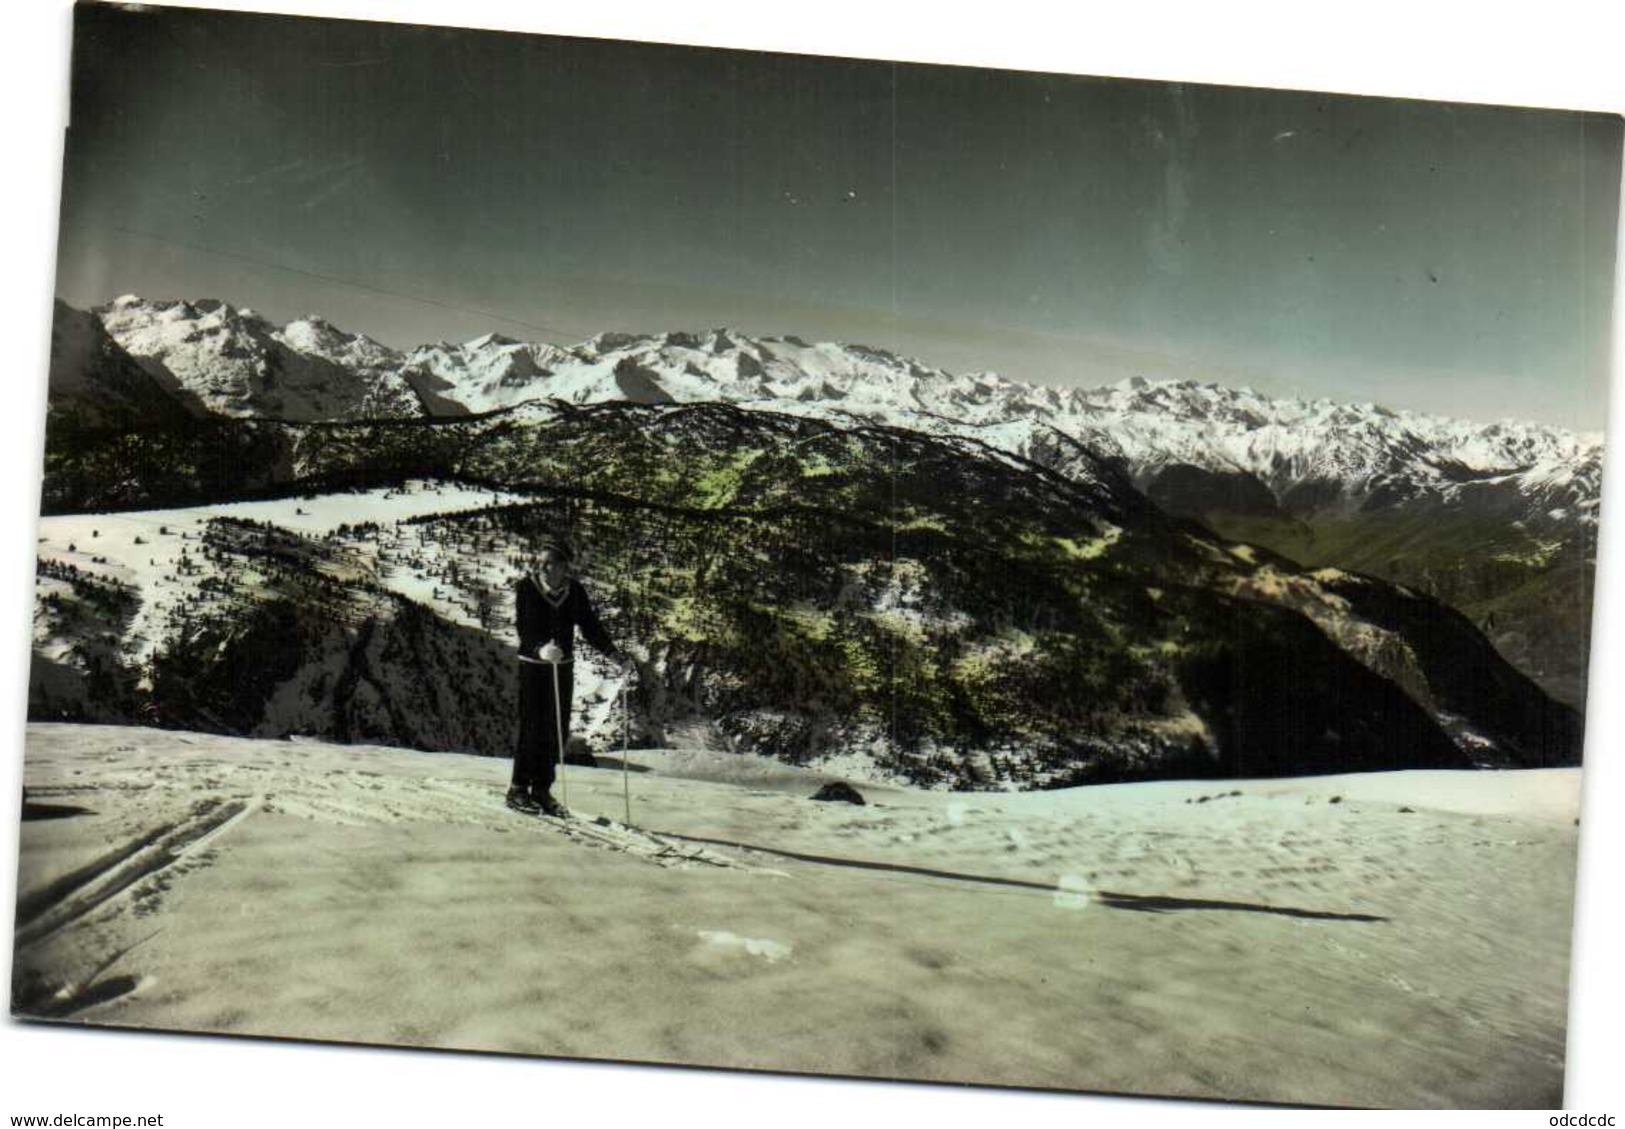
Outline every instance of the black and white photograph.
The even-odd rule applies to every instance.
[[[884,1103],[949,1083],[966,1102],[1096,1094],[1077,1116],[1146,1098],[1322,1109],[1563,1109],[1575,1052],[1578,934],[1601,891],[1593,828],[1609,633],[1604,471],[1614,347],[1623,124],[1616,107],[1415,88],[1387,93],[909,56],[651,35],[421,23],[134,4],[65,4],[55,250],[14,317],[41,345],[11,379],[31,391],[14,591],[16,856],[8,1044],[195,1045],[363,1057],[374,1074],[432,1070],[459,1051],[539,1096],[568,1061],[609,1091],[694,1066],[710,1090],[830,1078]]]

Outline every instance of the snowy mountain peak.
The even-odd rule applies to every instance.
[[[719,327],[708,330],[704,335],[704,347],[714,353],[721,353],[731,351],[739,348],[739,341],[744,335],[726,327]]]
[[[584,348],[600,355],[624,349],[646,339],[633,334],[617,331],[605,331],[593,337],[584,343]]]
[[[465,343],[464,348],[471,351],[481,351],[491,348],[498,348],[519,345],[518,341],[495,332],[488,332]]]
[[[261,416],[294,420],[340,419],[371,415],[417,414],[420,401],[400,375],[401,355],[366,336],[348,334],[313,314],[278,328],[250,309],[238,309],[219,299],[153,300],[127,295],[95,311],[106,331],[123,350],[216,414],[243,417]]]

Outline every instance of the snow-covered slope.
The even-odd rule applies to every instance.
[[[224,586],[224,566],[204,551],[204,525],[215,519],[270,525],[302,538],[331,538],[352,526],[391,527],[425,514],[446,513],[515,501],[515,495],[431,482],[410,482],[394,489],[150,511],[41,517],[36,548],[39,560],[90,580],[118,586],[139,596],[139,605],[123,628],[120,642],[123,660],[140,666],[166,643],[165,635],[182,609],[199,604],[205,592]],[[378,539],[346,540],[355,555],[354,564],[376,571],[381,587],[416,601],[454,624],[477,626],[472,610],[452,600],[421,567],[421,562],[405,554],[390,567],[378,568]],[[51,635],[55,623],[44,615],[36,621],[35,649],[50,659],[61,658],[82,640]],[[44,574],[37,581],[43,594],[67,592],[64,582]]]
[[[664,833],[664,851],[589,821],[625,811],[620,766],[566,771],[577,825],[520,816],[500,805],[507,767],[500,759],[115,727],[31,725],[27,739],[13,1008],[25,1015],[101,1025],[864,1076],[1347,1106],[1556,1108],[1561,1095],[1579,772],[1407,773],[1291,780],[1135,784],[1013,796],[969,796],[860,785],[868,806],[808,802],[826,775],[691,749],[632,752],[631,805],[637,823]]]

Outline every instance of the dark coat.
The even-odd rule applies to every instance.
[[[514,759],[512,787],[535,796],[548,792],[554,781],[556,763],[561,759],[561,739],[568,749],[574,678],[572,665],[544,666],[522,662],[519,674],[519,730]],[[576,629],[597,649],[619,662],[622,655],[603,627],[582,586],[573,578],[559,599],[549,598],[535,578],[527,576],[520,581],[516,593],[516,614],[521,653],[532,658],[550,640],[562,649],[566,659],[572,659]]]
[[[583,587],[573,578],[568,581],[563,598],[556,600],[549,597],[536,577],[526,576],[518,584],[516,595],[516,613],[520,650],[525,656],[535,657],[539,649],[548,642],[553,642],[563,651],[566,659],[573,659],[576,630],[593,646],[611,658],[620,659],[620,652],[603,627]]]

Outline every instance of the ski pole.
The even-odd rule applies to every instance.
[[[565,771],[565,732],[558,675],[560,662],[554,660],[552,667],[555,704],[555,719],[558,744],[558,775],[561,793],[561,803],[567,810],[568,802],[567,778]]]
[[[629,777],[628,761],[629,757],[629,726],[630,720],[627,703],[627,674],[623,673],[621,684],[621,693],[623,716],[623,794],[625,817],[625,822],[629,827],[632,823],[630,808]]]

